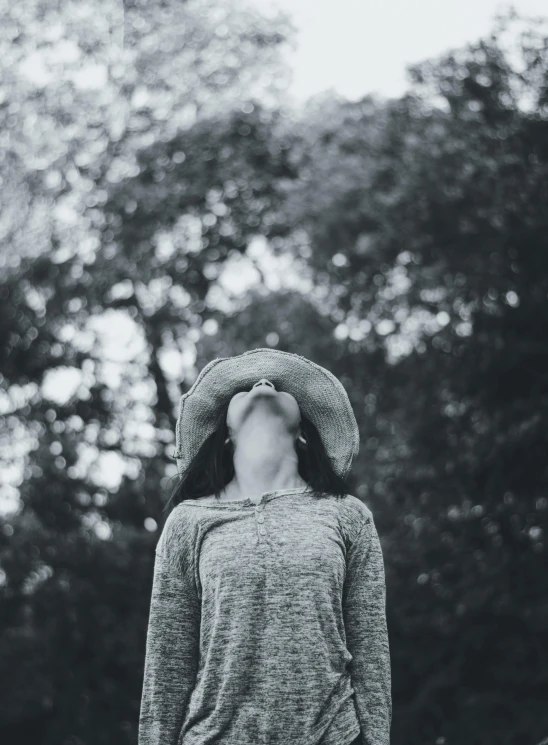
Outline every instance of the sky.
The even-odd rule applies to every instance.
[[[352,101],[374,92],[381,97],[400,97],[407,88],[405,65],[440,55],[451,48],[457,48],[488,34],[493,29],[495,15],[511,6],[522,16],[548,16],[548,0],[515,0],[512,4],[495,0],[368,0],[339,0],[332,2],[317,0],[245,0],[248,4],[271,16],[277,8],[288,13],[297,29],[297,50],[287,52],[286,58],[293,71],[293,82],[289,92],[299,102],[330,87]]]

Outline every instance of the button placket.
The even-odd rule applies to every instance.
[[[255,506],[255,514],[258,525],[259,534],[262,536],[266,536],[266,528],[264,524],[264,515],[261,514],[265,506],[261,503]]]

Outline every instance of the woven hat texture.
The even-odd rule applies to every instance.
[[[294,396],[302,413],[315,425],[335,472],[344,478],[349,473],[359,448],[359,430],[349,398],[341,382],[328,370],[300,355],[267,348],[253,349],[237,356],[214,359],[203,368],[189,391],[181,396],[179,404],[179,414],[176,425],[176,442],[173,456],[177,459],[178,472],[183,475],[205,440],[217,429],[221,422],[223,405],[227,404],[239,387],[246,386],[252,387],[260,378],[266,378],[274,384],[276,390],[286,391]]]

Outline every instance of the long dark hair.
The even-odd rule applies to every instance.
[[[225,406],[219,427],[203,443],[190,465],[180,479],[164,509],[166,513],[185,500],[214,494],[218,499],[222,489],[232,480],[235,474],[233,462],[233,446],[231,441],[225,444],[229,433],[226,421],[229,402]],[[327,494],[339,497],[349,493],[351,489],[346,479],[335,472],[327,455],[316,427],[305,416],[301,414],[301,430],[306,444],[297,439],[296,444],[299,474],[312,488],[315,496],[319,497]]]

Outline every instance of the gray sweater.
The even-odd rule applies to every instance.
[[[390,657],[385,610],[385,579],[382,551],[371,511],[354,495],[316,497],[305,488],[264,492],[258,505],[249,499],[218,502],[184,501],[170,512],[157,545],[147,638],[138,745],[347,745],[362,732],[363,745],[388,745],[392,714]]]

